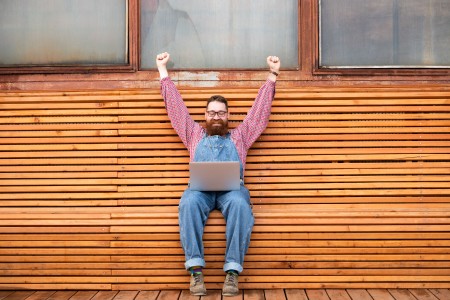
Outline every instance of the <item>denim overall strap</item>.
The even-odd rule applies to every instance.
[[[210,161],[240,161],[240,178],[243,179],[243,166],[241,162],[235,145],[230,137],[230,132],[224,137],[218,135],[210,136],[205,135],[202,139],[197,146],[195,153],[194,160],[199,162]]]

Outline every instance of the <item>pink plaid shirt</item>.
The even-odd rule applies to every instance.
[[[245,170],[246,157],[248,150],[266,128],[270,117],[272,101],[275,94],[275,82],[268,79],[260,89],[253,105],[249,111],[243,122],[234,129],[230,130],[231,138],[235,145],[243,166]],[[189,151],[191,161],[193,161],[197,145],[204,136],[206,131],[204,127],[192,119],[185,104],[180,94],[175,85],[168,76],[161,80],[161,93],[164,99],[166,109],[173,128],[177,133]]]

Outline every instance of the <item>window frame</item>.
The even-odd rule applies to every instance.
[[[285,81],[287,85],[300,84],[311,81],[372,81],[376,80],[403,81],[425,80],[430,81],[448,81],[450,74],[450,68],[325,68],[320,66],[319,13],[320,0],[298,0],[298,22],[297,26],[298,32],[298,66],[294,68],[282,68],[282,74],[278,79]],[[128,64],[121,65],[85,66],[22,66],[0,67],[0,73],[5,81],[11,80],[16,75],[27,75],[31,77],[21,77],[26,81],[37,76],[47,74],[55,76],[37,80],[50,80],[65,81],[64,74],[72,74],[77,76],[70,80],[83,80],[106,81],[113,80],[120,85],[133,80],[139,87],[139,82],[157,78],[156,66],[152,69],[140,69],[140,0],[128,0]],[[178,78],[184,82],[191,82],[193,86],[198,82],[209,82],[218,81],[214,86],[227,85],[227,82],[241,82],[235,86],[247,85],[251,82],[263,80],[267,75],[267,69],[178,69],[170,71],[171,75]]]
[[[179,72],[186,73],[184,72],[196,73],[203,72],[201,73],[209,72],[213,72],[218,73],[224,77],[233,77],[232,73],[239,72],[242,74],[245,74],[249,72],[258,72],[262,70],[266,71],[266,68],[216,68],[212,69],[192,68],[178,68],[170,71],[175,72]],[[303,17],[301,8],[303,0],[297,0],[297,34],[298,32],[297,47],[298,52],[297,55],[297,67],[283,68],[283,72],[287,71],[288,73],[297,72],[302,68],[302,38],[301,26]],[[141,66],[141,60],[140,53],[142,53],[140,34],[140,19],[141,13],[140,4],[141,0],[128,0],[131,1],[135,1],[137,18],[135,24],[137,26],[136,31],[138,32],[137,47],[137,56],[135,57],[137,61],[137,67],[138,71],[146,72],[151,71],[156,69],[156,65],[154,68],[145,68]],[[273,55],[277,55],[274,52]]]
[[[46,65],[28,66],[20,65],[0,67],[0,74],[57,74],[86,73],[111,73],[134,72],[138,70],[136,57],[137,51],[137,33],[136,22],[137,0],[126,0],[128,4],[127,12],[127,22],[126,29],[128,33],[127,39],[128,45],[128,54],[127,52],[128,63],[124,64],[102,65],[63,65]]]
[[[450,76],[450,67],[423,68],[421,67],[380,67],[374,66],[373,68],[365,67],[322,67],[320,63],[320,8],[321,0],[310,0],[313,1],[311,18],[312,18],[314,36],[314,40],[312,41],[314,50],[313,54],[314,58],[313,75],[324,76],[330,76],[330,75],[347,77],[356,76],[432,76],[430,77],[439,76]]]

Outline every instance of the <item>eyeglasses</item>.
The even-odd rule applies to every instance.
[[[227,112],[228,111],[206,111],[207,115],[210,117],[215,117],[216,114],[221,118],[226,116]]]

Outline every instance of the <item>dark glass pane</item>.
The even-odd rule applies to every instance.
[[[228,1],[218,0],[141,0],[141,68],[155,68],[155,55],[161,52],[170,52],[173,68],[190,68],[209,69],[232,68],[264,68],[266,57],[270,55],[277,55],[283,60],[283,67],[298,67],[298,0],[232,0]]]
[[[1,0],[0,5],[0,65],[6,66],[17,65],[97,65],[124,64],[128,62],[127,29],[127,0]]]
[[[325,67],[450,67],[450,0],[355,0],[320,0],[320,66]]]

